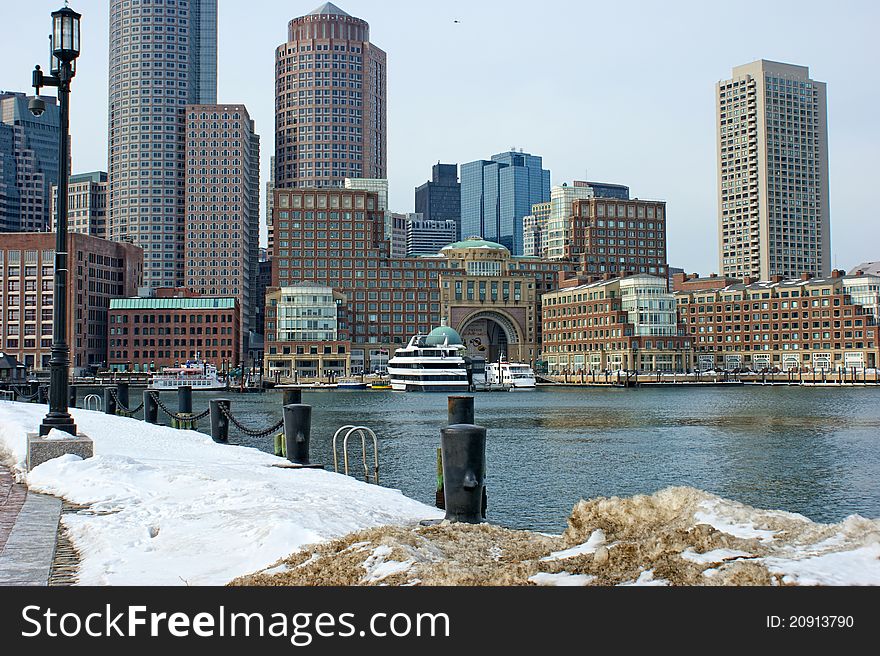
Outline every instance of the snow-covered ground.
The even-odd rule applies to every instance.
[[[35,432],[47,408],[0,401],[0,461],[16,469],[33,490],[61,496],[90,510],[63,516],[73,542],[81,554],[80,583],[91,585],[220,585],[259,571],[244,584],[354,585],[880,585],[880,520],[851,517],[835,525],[819,525],[802,516],[777,510],[760,510],[689,488],[670,488],[649,496],[581,501],[574,509],[564,536],[551,536],[490,526],[417,527],[417,520],[442,517],[442,513],[389,490],[323,471],[291,471],[272,467],[285,461],[252,449],[214,444],[208,436],[80,410],[72,411],[81,430],[95,441],[95,457],[85,461],[69,456],[48,462],[25,475],[26,433]]]
[[[139,421],[80,410],[71,410],[80,430],[95,441],[95,457],[84,461],[71,455],[48,462],[25,475],[31,490],[60,496],[74,503],[90,506],[89,513],[67,514],[63,520],[81,557],[80,583],[84,585],[223,585],[236,577],[265,568],[305,545],[318,543],[366,528],[443,517],[437,510],[414,501],[393,490],[365,484],[348,477],[320,471],[292,471],[272,467],[286,461],[252,449],[216,444],[204,434],[153,426]],[[47,410],[45,406],[0,402],[0,460],[24,475],[27,433],[36,431]]]

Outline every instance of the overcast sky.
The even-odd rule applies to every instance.
[[[873,0],[741,0],[735,4],[680,0],[593,2],[570,0],[527,2],[520,0],[339,0],[336,5],[371,24],[372,41],[388,53],[388,99],[390,203],[394,211],[414,210],[414,188],[427,180],[434,162],[465,163],[515,147],[543,157],[554,185],[585,178],[630,185],[634,197],[668,201],[670,265],[707,274],[718,270],[716,153],[714,83],[729,77],[733,66],[763,58],[809,66],[813,78],[828,83],[833,264],[842,268],[880,259],[880,224],[874,187],[878,179],[880,85],[878,79],[880,4]],[[262,138],[262,189],[274,148],[274,48],[287,40],[287,21],[322,4],[316,0],[219,0],[219,102],[245,103]],[[82,53],[72,95],[73,172],[107,169],[108,0],[72,0],[71,7],[83,14]],[[28,91],[33,64],[46,65],[51,12],[63,4],[61,0],[3,2],[3,38],[0,42],[0,89]]]

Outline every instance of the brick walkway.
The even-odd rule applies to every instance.
[[[27,495],[27,487],[14,482],[14,478],[7,468],[0,466],[0,553],[2,553]]]

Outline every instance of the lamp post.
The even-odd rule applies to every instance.
[[[54,276],[53,342],[50,361],[51,380],[49,392],[49,411],[40,427],[40,436],[46,436],[53,428],[77,436],[77,427],[68,410],[68,398],[70,351],[67,341],[68,269],[67,237],[68,219],[69,98],[71,81],[76,72],[76,60],[80,54],[80,15],[66,6],[51,14],[53,26],[50,42],[51,46],[50,75],[46,75],[36,65],[33,75],[33,85],[36,91],[35,96],[29,103],[29,110],[37,117],[45,112],[45,104],[40,98],[40,88],[50,86],[57,87],[60,112],[59,162],[59,177],[56,222],[56,238]]]

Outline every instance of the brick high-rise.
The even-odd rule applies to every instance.
[[[242,338],[247,339],[249,330],[255,330],[259,255],[259,165],[260,143],[247,110],[243,105],[187,105],[186,130],[186,183],[185,280],[187,289],[205,296],[236,298],[241,312],[240,322]],[[242,354],[246,354],[246,344],[241,346]]]
[[[368,22],[351,16],[328,1],[307,15],[289,21],[288,41],[276,48],[276,111],[275,184],[277,189],[343,187],[345,178],[385,179],[387,168],[386,141],[386,53],[371,43]]]

